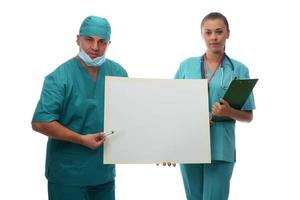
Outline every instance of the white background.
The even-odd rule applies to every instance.
[[[231,36],[226,45],[228,55],[241,61],[249,67],[252,77],[260,78],[255,90],[255,96],[257,109],[254,113],[254,120],[251,124],[238,123],[236,132],[237,140],[237,160],[231,184],[230,200],[300,199],[299,188],[300,173],[299,154],[299,131],[296,126],[299,122],[299,38],[299,23],[300,13],[296,1],[256,0],[247,1],[213,0],[186,0],[182,1],[168,0],[154,0],[144,1],[140,0],[72,1],[52,0],[47,1],[37,0],[12,0],[0,2],[1,69],[0,78],[1,99],[0,108],[1,113],[0,168],[0,199],[21,199],[40,200],[47,199],[47,189],[44,168],[46,137],[31,130],[31,118],[40,94],[44,76],[52,71],[60,64],[76,54],[78,50],[75,42],[80,24],[85,17],[92,14],[106,17],[110,21],[112,28],[112,42],[108,52],[108,57],[118,62],[125,67],[131,77],[158,78],[173,78],[180,62],[187,57],[200,55],[206,50],[200,36],[200,22],[205,15],[212,11],[220,11],[229,19]],[[153,165],[117,165],[117,200],[185,199],[178,165],[176,168],[160,167]]]

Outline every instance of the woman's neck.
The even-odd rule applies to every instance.
[[[219,65],[222,58],[224,54],[224,51],[218,52],[214,52],[206,51],[206,62],[207,62],[206,64],[208,68],[209,71],[211,72],[215,71],[218,66]]]
[[[219,62],[224,53],[224,51],[216,52],[214,52],[206,51],[206,57],[207,61],[212,62],[212,63]]]

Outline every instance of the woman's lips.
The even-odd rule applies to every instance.
[[[219,43],[210,43],[210,46],[216,47],[219,46]]]

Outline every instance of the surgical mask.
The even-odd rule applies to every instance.
[[[78,55],[83,61],[85,64],[91,67],[100,67],[105,61],[106,60],[105,55],[103,55],[94,59],[91,59],[90,56],[81,49]]]

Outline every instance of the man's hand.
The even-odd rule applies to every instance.
[[[104,143],[106,139],[105,135],[101,132],[101,133],[92,134],[82,135],[81,137],[82,141],[81,144],[89,148],[94,150],[95,149],[96,149]]]

